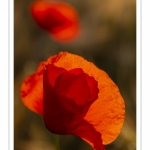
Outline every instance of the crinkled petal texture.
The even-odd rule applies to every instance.
[[[79,31],[79,22],[78,15],[75,9],[70,5],[66,3],[62,2],[52,2],[44,0],[45,1],[37,1],[32,3],[31,8],[31,13],[34,19],[41,28],[48,31],[50,33],[51,37],[58,41],[65,42],[72,40],[78,35]]]
[[[104,149],[101,143],[101,138],[103,144],[108,144],[115,140],[119,134],[121,130],[124,120],[125,112],[125,108],[124,101],[120,93],[118,88],[115,84],[110,78],[104,71],[99,69],[92,63],[87,61],[81,57],[76,55],[65,52],[62,52],[57,55],[50,57],[46,62],[44,73],[44,81],[42,81],[43,73],[40,74],[41,70],[40,65],[39,67],[34,75],[38,76],[38,81],[34,76],[33,79],[26,82],[26,78],[21,88],[21,93],[26,93],[22,99],[28,108],[29,108],[40,114],[43,114],[46,126],[53,132],[58,132],[61,134],[65,134],[70,133],[79,136],[90,144],[97,150]],[[43,88],[41,84],[39,86],[39,82],[44,84],[44,102],[43,99]],[[35,95],[34,89],[36,90],[38,91],[38,95]],[[97,92],[96,84],[98,84],[98,95],[96,94]],[[33,89],[31,85],[35,85]],[[32,98],[29,98],[31,94]],[[37,102],[39,105],[35,105]],[[53,118],[52,120],[47,118]],[[57,123],[60,126],[56,126]],[[94,82],[96,79],[97,83]],[[52,107],[52,105],[56,107]],[[67,116],[63,117],[60,116]]]

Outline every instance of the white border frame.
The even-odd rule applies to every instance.
[[[0,3],[0,147],[1,147],[0,149],[5,149],[7,150],[9,145],[9,108],[9,93],[10,89],[9,84],[9,50],[8,52],[9,46],[9,20],[8,18],[9,10],[8,8],[9,4],[8,0],[1,0]]]
[[[142,87],[140,91],[141,91],[141,106],[140,106],[142,109],[140,113],[138,109],[138,111],[139,113],[137,114],[141,116],[140,121],[141,126],[139,130],[139,128],[137,128],[137,133],[141,128],[141,135],[138,134],[136,135],[141,137],[141,144],[142,150],[148,150],[150,147],[149,143],[150,143],[150,104],[150,65],[149,67],[150,61],[150,16],[149,18],[150,10],[150,1],[146,0],[145,0],[141,2],[141,9],[142,13],[139,14],[141,14],[141,18],[139,23],[141,24],[141,28],[142,28],[140,37],[141,41],[141,53],[139,54],[143,55],[141,57],[141,70],[140,68],[141,76],[141,84],[140,86]],[[140,122],[137,122],[137,126],[139,123]],[[139,92],[138,90],[137,92]],[[139,142],[138,140],[137,142]]]
[[[142,67],[141,64],[142,57],[141,44],[141,39],[142,41],[141,34],[141,4],[142,4],[141,0],[137,0],[136,3],[136,150],[142,150],[142,145],[141,140],[142,142],[141,133],[142,132],[141,127],[142,123],[141,122],[142,112],[141,114],[142,109],[141,96],[141,89],[142,91],[141,84],[141,70],[142,72],[141,67]]]
[[[13,137],[14,133],[13,128],[14,110],[14,104],[13,97],[14,99],[13,86],[13,74],[14,44],[13,37],[14,29],[14,25],[13,21],[14,17],[14,1],[4,0],[0,0],[0,20],[1,18],[0,27],[0,70],[1,68],[0,76],[0,121],[0,149],[10,150],[14,148],[14,144]],[[146,1],[136,0],[137,18],[137,25],[136,23],[137,30],[137,39],[136,43],[137,47],[137,91],[136,90],[137,96],[137,130],[136,128],[137,134],[137,142],[136,140],[137,146],[136,150],[145,150],[149,149],[149,143],[150,121],[149,117],[150,111],[150,69],[149,65],[150,57],[150,20],[149,13],[150,15],[149,1],[144,0]]]
[[[14,150],[14,2],[13,0],[9,0],[9,88],[10,86],[9,91],[9,150]]]

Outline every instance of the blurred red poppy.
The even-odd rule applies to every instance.
[[[52,132],[59,134],[72,134],[80,137],[86,141],[96,150],[103,150],[105,149],[103,145],[111,143],[119,134],[121,130],[124,120],[125,110],[124,101],[120,93],[118,88],[115,84],[104,71],[99,69],[92,63],[87,61],[81,57],[76,55],[65,52],[61,52],[58,55],[52,56],[45,62],[41,62],[36,72],[26,78],[22,84],[21,89],[21,97],[24,104],[31,110],[39,114],[43,115],[45,124],[48,129]]]
[[[31,6],[31,13],[34,19],[39,26],[43,29],[49,32],[50,36],[54,39],[63,42],[67,42],[72,40],[78,35],[79,31],[79,22],[78,15],[75,9],[70,5],[64,2],[55,2],[43,0],[40,0],[33,2]]]

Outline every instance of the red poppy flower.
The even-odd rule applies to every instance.
[[[118,88],[115,84],[104,71],[99,69],[92,63],[87,61],[81,57],[76,55],[65,52],[62,52],[57,55],[51,57],[45,62],[41,62],[36,72],[25,79],[21,87],[21,97],[23,102],[28,108],[37,113],[43,115],[45,124],[48,129],[52,132],[59,134],[72,134],[80,137],[86,141],[96,150],[105,150],[103,145],[108,144],[115,140],[121,130],[124,120],[125,109],[124,108],[124,101],[120,93]]]
[[[79,24],[78,15],[75,9],[70,5],[66,3],[62,2],[58,2],[42,1],[35,1],[37,2],[33,2],[31,6],[31,13],[34,19],[41,28],[48,31],[50,34],[50,36],[56,40],[63,42],[65,42],[69,41],[73,39],[78,35],[79,29]]]

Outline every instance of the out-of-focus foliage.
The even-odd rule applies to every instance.
[[[73,5],[79,13],[81,28],[81,33],[77,39],[69,43],[63,44],[52,40],[47,33],[39,28],[32,18],[29,12],[29,5],[34,0],[15,0],[14,3],[14,141],[15,139],[14,148],[16,150],[54,150],[55,146],[53,134],[48,131],[45,127],[42,117],[28,110],[22,103],[20,97],[20,86],[24,78],[28,75],[34,72],[39,62],[46,59],[51,55],[57,54],[60,51],[66,51],[78,54],[82,56],[86,59],[95,63],[95,65],[107,72],[112,79],[118,86],[125,101],[126,107],[126,118],[120,135],[114,142],[104,147],[108,150],[136,150],[136,4],[135,0],[110,0],[64,0]],[[69,135],[65,136],[61,134],[60,139],[60,144],[61,150],[93,150],[90,146],[79,138]]]

